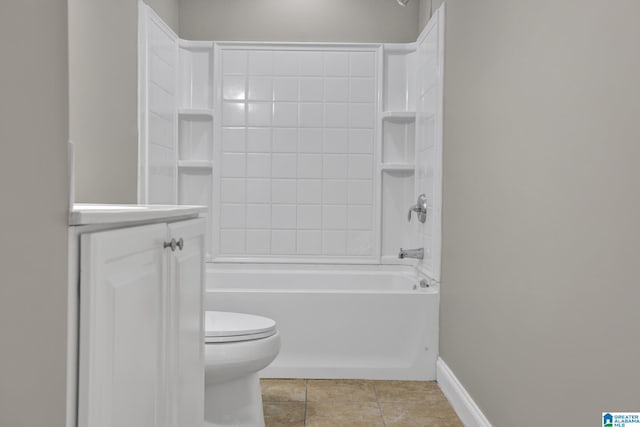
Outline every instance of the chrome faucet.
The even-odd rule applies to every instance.
[[[424,248],[410,249],[406,249],[400,248],[400,252],[399,253],[398,258],[402,259],[407,258],[413,258],[422,260],[424,257]]]

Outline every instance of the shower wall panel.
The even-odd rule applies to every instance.
[[[428,211],[426,223],[419,225],[419,231],[424,249],[424,257],[419,266],[431,277],[438,281],[440,280],[442,182],[443,120],[444,25],[443,9],[439,9],[418,39],[416,46],[417,57],[416,62],[416,106],[415,183],[416,193],[424,193],[428,201]]]
[[[376,189],[378,184],[377,161],[378,46],[354,46],[218,43],[216,49],[215,89],[217,113],[214,156],[214,225],[215,260],[247,259],[321,261],[335,259],[344,262],[376,261],[379,250],[378,203]]]
[[[142,7],[140,16],[142,31],[141,43],[145,47],[140,51],[141,75],[146,77],[141,81],[140,94],[140,140],[141,140],[139,181],[139,203],[172,204],[177,203],[177,117],[176,110],[177,98],[178,38],[166,24],[148,7]]]

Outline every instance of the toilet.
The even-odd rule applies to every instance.
[[[205,427],[265,427],[260,384],[258,372],[268,366],[278,354],[280,349],[280,336],[275,323],[272,319],[249,314],[214,311],[205,311]]]

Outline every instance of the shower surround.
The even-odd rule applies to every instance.
[[[150,9],[141,17],[140,82],[140,202],[207,205],[207,309],[245,311],[276,318],[283,331],[283,349],[266,376],[334,378],[434,379],[437,354],[440,257],[442,131],[443,9],[438,10],[415,44],[264,43],[189,41],[179,39]],[[426,223],[407,221],[407,211],[421,192],[428,196]],[[399,248],[424,248],[424,260],[398,260]],[[427,280],[428,288],[418,286],[421,279]]]

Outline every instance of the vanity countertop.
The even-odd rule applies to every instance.
[[[105,204],[93,204],[75,203],[69,215],[69,225],[73,226],[97,224],[120,223],[129,222],[150,221],[160,219],[172,219],[179,218],[196,217],[201,213],[205,213],[208,207],[202,206],[180,205],[127,205]]]

